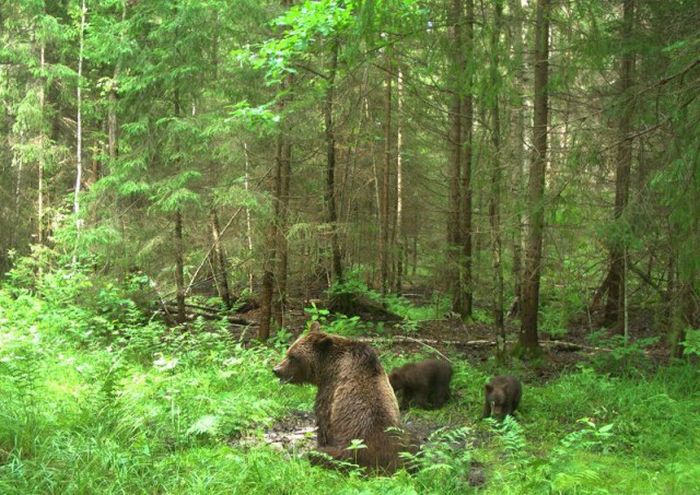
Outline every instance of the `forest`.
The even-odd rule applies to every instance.
[[[0,0],[0,494],[33,494],[667,494],[700,494],[700,2],[684,0]]]

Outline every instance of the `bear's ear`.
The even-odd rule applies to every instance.
[[[314,347],[320,354],[324,354],[329,351],[333,344],[333,340],[331,336],[324,334],[314,343]]]
[[[309,328],[309,332],[320,332],[321,330],[321,328],[320,323],[316,320],[314,321],[312,321]]]

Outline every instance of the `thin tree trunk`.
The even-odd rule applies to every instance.
[[[270,335],[270,327],[272,312],[272,301],[274,285],[274,275],[271,268],[267,268],[263,270],[262,279],[262,287],[260,309],[260,323],[258,328],[257,337],[259,341],[266,341]]]
[[[343,273],[338,236],[338,222],[336,202],[335,179],[336,157],[335,130],[333,117],[334,105],[335,84],[337,69],[339,45],[338,40],[335,36],[331,41],[331,53],[324,112],[326,145],[327,149],[327,174],[325,198],[327,214],[327,221],[331,230],[332,265],[333,271],[333,279],[337,282],[343,282]]]
[[[280,134],[277,139],[275,166],[275,178],[273,200],[274,205],[273,212],[273,217],[270,221],[265,242],[265,253],[263,260],[262,291],[260,305],[260,320],[258,330],[258,339],[264,341],[268,339],[270,335],[270,328],[273,315],[274,275],[274,265],[275,265],[278,230],[279,206],[279,200],[281,189],[281,173],[283,157],[283,138]]]
[[[381,231],[380,242],[381,264],[381,280],[382,294],[387,294],[389,290],[388,282],[390,261],[389,258],[390,254],[389,237],[390,232],[389,201],[389,194],[390,176],[392,157],[391,139],[392,117],[392,66],[391,55],[387,52],[386,56],[387,64],[387,73],[385,83],[385,93],[384,106],[385,112],[384,135],[384,163],[383,178],[381,200]]]
[[[182,228],[182,211],[178,208],[175,212],[175,241],[176,281],[176,298],[178,310],[178,322],[183,324],[186,320],[185,306],[186,288],[184,281],[184,246]],[[174,114],[175,118],[179,118],[181,113],[181,104],[179,94],[179,90],[175,88],[174,95]]]
[[[498,343],[497,351],[501,360],[505,359],[505,346],[506,340],[503,309],[503,275],[501,262],[502,252],[500,217],[501,187],[501,170],[500,155],[501,151],[500,120],[498,96],[500,92],[499,58],[500,43],[499,39],[501,26],[502,6],[501,0],[495,0],[495,16],[490,49],[492,55],[490,76],[491,82],[491,90],[495,92],[491,109],[492,123],[492,141],[493,151],[491,177],[491,195],[489,205],[489,218],[491,233],[492,265],[494,281],[493,300],[493,311]]]
[[[397,266],[395,280],[395,290],[396,294],[400,295],[402,291],[402,277],[405,246],[402,230],[403,214],[402,185],[402,159],[403,145],[402,122],[403,90],[403,77],[401,67],[399,64],[397,78],[397,171],[396,200],[396,214],[395,229],[398,237],[397,250]]]
[[[280,223],[281,205],[281,199],[283,188],[283,175],[285,150],[286,144],[282,129],[277,139],[277,153],[275,161],[274,197],[273,199],[274,207],[273,211],[274,215],[271,223],[274,227],[271,226],[270,235],[270,268],[273,272],[272,281],[270,307],[270,320],[279,328],[282,318],[282,312],[281,293],[277,291],[281,265],[279,258],[279,249],[281,245],[281,231],[282,227]]]
[[[461,200],[462,204],[461,227],[461,257],[462,265],[460,269],[463,278],[462,287],[463,294],[461,308],[458,312],[465,318],[470,318],[472,314],[473,303],[472,262],[472,244],[473,240],[472,223],[472,169],[473,149],[472,145],[473,133],[473,107],[472,86],[473,76],[470,72],[465,74],[466,78],[466,91],[463,98],[462,113],[462,141],[464,145],[462,153]],[[474,9],[473,0],[466,0],[465,49],[468,60],[473,57],[473,42]]]
[[[417,271],[417,258],[418,240],[417,242],[418,237],[414,235],[413,240],[412,265],[411,272],[412,270],[412,276],[415,276]]]
[[[10,242],[10,246],[13,250],[17,248],[17,233],[19,226],[21,200],[22,175],[23,169],[23,158],[13,153],[13,165],[17,163],[17,174],[15,187],[14,206],[14,212],[16,221],[12,223],[12,233]],[[20,130],[20,142],[23,142],[23,132]]]
[[[215,261],[212,265],[215,271],[215,278],[220,289],[221,296],[226,307],[230,309],[232,306],[232,301],[228,281],[228,276],[226,258],[221,241],[221,234],[217,212],[215,208],[210,208],[210,224],[212,236],[214,257]]]
[[[110,160],[114,160],[118,154],[118,131],[117,108],[117,82],[121,68],[121,58],[116,63],[113,73],[112,80],[110,84],[108,98],[108,114],[107,118],[108,126],[108,153]],[[126,1],[123,1],[122,5],[121,22],[124,23],[126,16]]]
[[[44,174],[45,138],[43,128],[40,132],[40,155],[38,163],[38,197],[37,214],[38,218],[37,225],[37,241],[39,245],[43,244],[44,218]],[[41,115],[44,116],[45,98],[45,78],[44,74],[45,70],[45,47],[43,41],[40,48],[39,104]]]
[[[175,254],[176,268],[175,272],[176,280],[176,297],[178,314],[177,319],[178,323],[182,323],[186,322],[185,303],[184,265],[183,233],[182,232],[182,215],[179,208],[175,213]]]
[[[450,16],[453,24],[450,28],[450,36],[452,45],[451,60],[451,100],[448,112],[449,127],[448,136],[449,160],[449,210],[447,236],[448,242],[448,254],[450,261],[450,270],[452,274],[452,310],[459,314],[463,309],[463,275],[460,270],[461,238],[461,195],[460,191],[462,171],[462,110],[462,100],[464,68],[464,58],[462,52],[462,32],[463,4],[462,0],[452,0]]]
[[[512,272],[513,280],[514,302],[509,316],[519,316],[522,298],[522,275],[523,227],[525,223],[525,215],[522,203],[523,190],[522,186],[525,175],[525,103],[523,95],[525,90],[525,79],[523,55],[524,51],[523,36],[523,17],[524,13],[521,4],[521,0],[510,0],[509,9],[514,20],[512,46],[515,60],[516,72],[516,86],[517,94],[516,98],[515,121],[513,138],[514,144],[514,163],[512,175],[511,195],[514,200],[515,208],[512,216],[514,223],[513,230],[514,234],[512,243],[513,257]]]
[[[382,204],[380,194],[380,187],[379,176],[375,151],[373,140],[370,143],[370,152],[372,163],[372,167],[374,191],[374,195],[377,224],[379,228],[377,234],[379,248],[380,262],[383,255],[383,224],[381,214],[382,216]],[[372,257],[372,273],[371,278],[374,284],[376,282],[376,257]],[[367,122],[370,122],[369,104],[367,98],[365,98],[365,109]],[[370,213],[372,213],[372,208],[370,208]]]
[[[631,130],[631,119],[634,100],[630,99],[623,107],[619,123],[618,134],[619,143],[617,149],[616,185],[614,213],[614,220],[620,229],[621,218],[628,203],[632,154],[632,140],[628,138]],[[608,295],[604,319],[605,323],[614,325],[616,332],[623,333],[624,329],[624,290],[626,273],[624,260],[626,248],[623,241],[614,239],[610,251],[610,266],[608,278]],[[634,55],[630,50],[629,44],[632,33],[634,18],[634,0],[623,0],[623,23],[622,42],[624,51],[620,63],[620,92],[622,98],[626,98],[633,83]]]
[[[118,124],[116,108],[117,102],[117,98],[116,89],[111,89],[108,96],[108,114],[107,118],[108,136],[108,154],[111,161],[112,161],[117,157],[118,151]],[[116,75],[116,68],[115,70],[115,77]],[[112,84],[116,84],[114,81]]]
[[[253,250],[251,219],[250,208],[246,205],[245,209],[246,217],[246,239],[249,256],[252,260]],[[249,191],[249,167],[250,167],[247,143],[243,142],[245,164],[244,187],[247,195]],[[253,271],[249,269],[248,278],[248,287],[251,294],[253,293],[254,285],[254,278]]]
[[[81,7],[81,15],[79,35],[79,43],[76,102],[77,107],[76,120],[76,175],[74,191],[73,212],[75,216],[76,236],[76,241],[80,233],[81,225],[81,221],[79,217],[80,207],[79,198],[81,190],[83,166],[82,159],[82,80],[83,55],[84,45],[85,18],[87,12],[85,0],[82,0]],[[73,265],[76,261],[76,253],[74,250],[73,259]]]
[[[292,147],[288,139],[283,137],[283,141],[279,177],[279,185],[277,219],[278,224],[277,233],[277,242],[276,253],[277,257],[276,282],[276,296],[273,307],[273,318],[278,328],[284,327],[284,316],[286,308],[287,298],[288,262],[288,251],[287,230],[289,203],[289,193],[291,170],[291,161]]]
[[[549,0],[538,0],[536,9],[534,77],[534,112],[533,135],[533,152],[528,183],[527,212],[527,240],[523,283],[522,322],[519,337],[519,345],[526,355],[536,353],[539,347],[537,331],[543,231],[544,227],[544,196],[547,155],[548,88],[549,23],[550,7]]]
[[[285,236],[283,228],[280,224],[281,202],[285,181],[283,176],[288,172],[288,166],[284,164],[291,159],[291,145],[286,142],[284,126],[279,132],[277,139],[275,165],[275,178],[273,199],[274,205],[274,215],[269,223],[269,227],[265,242],[265,253],[263,261],[262,292],[260,306],[260,324],[258,330],[258,339],[263,341],[269,339],[271,322],[273,318],[280,326],[282,322],[284,296],[282,289],[286,290],[286,260],[281,264],[277,258],[279,254],[278,250],[287,239],[280,239],[280,235]],[[275,267],[278,275],[284,271],[285,280],[282,281],[282,287],[278,287],[278,297],[274,299],[275,279]],[[291,0],[281,0],[283,7],[288,7],[294,2]],[[283,113],[285,103],[281,101],[279,111]],[[290,82],[290,78],[286,79],[285,86]],[[286,243],[283,248],[286,252]]]

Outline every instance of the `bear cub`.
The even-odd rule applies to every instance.
[[[412,404],[425,409],[438,409],[449,399],[450,393],[449,387],[452,376],[452,367],[448,362],[435,359],[430,359],[407,364],[392,371],[388,378],[395,393],[402,394],[401,409],[406,409]]]
[[[521,385],[519,380],[512,376],[497,376],[485,385],[485,401],[484,405],[483,418],[494,417],[501,420],[507,415],[512,415],[519,404],[521,397]]]
[[[353,462],[361,466],[392,473],[399,465],[399,451],[405,450],[402,439],[392,429],[400,427],[400,415],[397,401],[375,351],[366,344],[342,337],[321,332],[319,322],[313,322],[309,333],[303,335],[290,346],[285,357],[272,371],[284,383],[302,384],[309,383],[318,387],[314,406],[317,426],[317,450],[337,460]],[[365,447],[358,449],[348,449],[354,439],[362,440]],[[312,456],[310,461],[327,466],[327,461],[319,456]]]

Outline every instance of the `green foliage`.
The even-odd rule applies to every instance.
[[[608,336],[607,330],[600,330],[589,335],[588,340],[594,345],[605,348],[610,350],[596,355],[593,362],[599,370],[621,374],[635,374],[649,367],[650,361],[647,353],[648,349],[659,341],[659,337],[654,337],[642,338],[631,341],[627,340],[623,335],[618,335]]]
[[[685,331],[685,339],[683,343],[683,349],[684,356],[693,356],[700,357],[700,329],[687,328]]]
[[[440,428],[432,433],[416,454],[405,453],[401,455],[411,467],[417,471],[415,475],[416,480],[424,486],[442,487],[445,493],[457,493],[469,489],[469,472],[472,462],[472,452],[469,444],[473,433],[468,427],[452,428]]]
[[[324,326],[326,331],[336,334],[346,336],[361,335],[367,327],[369,325],[362,322],[358,316],[349,317],[345,315],[337,313],[333,314],[331,319],[331,314],[329,310],[316,307],[315,303],[312,303],[313,306],[303,309],[309,316],[311,321],[318,321]]]
[[[491,325],[495,322],[492,314],[486,310],[479,308],[475,308],[472,312],[472,317],[473,321],[484,324]]]
[[[377,302],[381,302],[382,298],[381,294],[378,292],[369,288],[361,279],[361,272],[349,271],[345,276],[342,282],[335,281],[328,291],[329,298],[339,294],[352,294],[361,295],[369,299]]]
[[[492,418],[488,418],[487,421],[497,434],[505,453],[512,458],[522,458],[526,444],[523,430],[519,423],[512,416],[508,415],[500,423]]]
[[[323,308],[317,308],[316,304],[313,301],[311,307],[304,308],[305,313],[309,314],[311,321],[319,321],[319,323],[325,323],[330,315],[330,310]]]
[[[473,489],[468,485],[473,470],[485,472],[484,493],[574,492],[578,493],[689,492],[698,491],[697,451],[700,435],[698,369],[684,362],[653,375],[612,378],[585,367],[544,385],[527,384],[517,421],[509,416],[501,423],[477,422],[485,374],[454,356],[453,399],[440,411],[410,411],[408,420],[420,418],[451,427],[436,429],[423,449],[409,458],[417,470],[411,474],[402,471],[391,477],[364,477],[354,471],[347,475],[310,466],[304,455],[282,453],[264,444],[263,430],[293,411],[312,409],[314,389],[280,385],[269,370],[287,346],[282,340],[273,346],[246,348],[232,340],[225,326],[199,321],[187,328],[168,328],[157,322],[142,319],[117,285],[92,282],[79,274],[45,272],[40,276],[18,268],[12,279],[34,283],[35,293],[12,286],[0,290],[0,394],[7,399],[0,401],[0,490],[4,493],[140,493],[144,486],[172,493],[230,493],[232,487],[246,486],[246,493],[290,492],[295,493],[464,493]],[[384,355],[386,367],[419,357]],[[96,332],[94,318],[104,319],[99,325],[113,332]],[[143,275],[135,274],[133,283],[144,283]],[[317,318],[328,316],[315,309]]]

